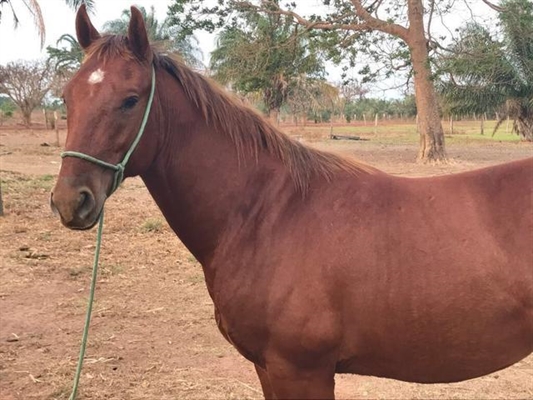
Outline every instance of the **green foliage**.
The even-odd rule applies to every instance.
[[[183,38],[179,32],[179,28],[168,26],[168,18],[161,23],[156,18],[153,6],[148,13],[144,7],[139,8],[144,17],[149,38],[154,43],[164,51],[177,54],[193,67],[200,67],[202,55],[195,37]],[[71,73],[79,68],[84,56],[83,50],[77,41],[75,37],[69,34],[65,34],[60,37],[56,43],[57,47],[49,46],[47,48],[48,56],[58,73],[68,77]],[[121,18],[109,21],[105,23],[103,29],[106,33],[127,35],[131,11],[129,9],[123,10]]]
[[[138,7],[144,19],[149,39],[164,51],[177,54],[181,57],[190,65],[194,67],[202,67],[202,54],[199,48],[197,39],[192,35],[185,36],[181,33],[182,29],[179,25],[171,25],[168,17],[162,22],[157,20],[153,5],[148,13],[144,7]],[[104,24],[103,30],[107,33],[127,35],[128,28],[131,15],[130,9],[126,9],[122,11],[121,18],[109,21]]]
[[[325,121],[329,120],[332,114],[341,114],[343,106],[343,101],[339,94],[339,89],[322,79],[313,78],[309,78],[304,75],[297,77],[294,85],[290,89],[287,100],[287,107],[292,115],[297,116],[305,116],[309,119]]]
[[[53,64],[56,70],[61,73],[67,73],[78,69],[83,59],[84,53],[76,38],[69,34],[63,34],[56,43],[57,47],[47,46],[47,51],[49,59]]]
[[[218,38],[218,45],[211,55],[211,69],[214,73],[214,78],[225,84],[230,84],[239,92],[246,93],[261,92],[268,111],[279,110],[290,92],[299,81],[298,77],[320,77],[323,71],[322,63],[318,54],[309,50],[309,45],[304,36],[298,35],[297,28],[287,18],[278,16],[263,16],[255,14],[242,13],[243,24],[239,26],[231,26],[224,29]]]
[[[65,0],[65,3],[70,7],[75,10],[76,10],[83,4],[85,4],[88,10],[92,10],[94,7],[94,0]]]
[[[376,113],[381,119],[383,115],[385,115],[397,118],[412,118],[416,116],[416,106],[414,96],[408,96],[403,99],[388,100],[382,99],[366,98],[348,101],[345,103],[344,110],[344,114],[347,121],[349,122],[356,118],[359,120],[363,119],[363,114],[367,120],[375,118]]]
[[[229,15],[234,14],[230,6],[231,1],[225,0],[217,0],[217,4],[211,6],[211,1],[199,0],[175,0],[169,5],[168,12],[168,17],[169,25],[174,26],[178,26],[181,28],[179,33],[182,38],[186,38],[194,34],[195,30],[203,30],[210,33],[214,33],[216,29],[221,29],[225,26],[235,22],[235,17]]]
[[[455,113],[481,112],[499,112],[500,122],[495,129],[509,116],[514,120],[513,130],[527,140],[533,140],[533,3],[527,0],[506,0],[500,6],[505,10],[499,14],[501,39],[497,39],[484,27],[477,24],[468,24],[462,29],[460,38],[454,45],[450,55],[441,59],[441,72],[443,76],[439,89],[442,97],[445,110]]]
[[[15,110],[16,110],[16,106],[14,102],[10,99],[6,97],[0,97],[0,110],[1,114],[5,117],[12,117]]]

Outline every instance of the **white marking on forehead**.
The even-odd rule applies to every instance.
[[[91,73],[90,77],[89,75],[88,83],[91,84],[96,84],[102,82],[104,78],[105,72],[103,71],[100,68]]]

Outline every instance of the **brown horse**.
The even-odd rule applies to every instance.
[[[514,364],[533,351],[533,158],[451,176],[415,179],[397,178],[360,163],[306,147],[288,138],[253,111],[201,75],[150,47],[141,14],[133,7],[128,36],[100,36],[82,6],[76,18],[77,37],[86,54],[82,67],[63,91],[68,110],[67,150],[83,152],[111,164],[119,162],[131,146],[149,102],[151,69],[155,69],[155,94],[144,134],[125,169],[125,176],[140,175],[175,233],[201,263],[219,327],[225,338],[246,358],[254,363],[266,398],[334,398],[334,373],[354,373],[422,383],[451,382],[478,377]],[[51,200],[64,225],[72,229],[89,229],[95,224],[114,185],[114,172],[105,166],[69,156],[63,162]]]

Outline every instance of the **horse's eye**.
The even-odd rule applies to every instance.
[[[123,103],[121,108],[124,110],[128,110],[133,108],[137,103],[139,99],[138,98],[137,96],[132,96],[127,98],[126,98]]]

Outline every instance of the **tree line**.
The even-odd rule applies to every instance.
[[[200,70],[261,109],[275,121],[281,112],[289,113],[299,120],[325,120],[332,114],[341,115],[348,121],[377,114],[411,116],[417,115],[421,142],[418,158],[423,161],[446,160],[444,137],[441,116],[473,113],[498,115],[499,123],[512,118],[514,131],[525,139],[533,141],[533,4],[527,0],[502,0],[498,6],[486,0],[480,1],[497,12],[498,24],[495,29],[472,20],[458,29],[453,37],[438,36],[431,30],[437,20],[455,11],[458,3],[443,0],[367,1],[323,0],[324,8],[318,13],[305,16],[297,12],[296,4],[282,5],[276,0],[249,1],[233,0],[219,0],[216,5],[200,0],[173,0],[169,6],[167,19],[158,22],[153,8],[149,10],[142,9],[151,39],[167,52],[179,54],[193,67]],[[7,94],[21,110],[26,123],[30,122],[29,108],[59,95],[61,85],[79,66],[82,56],[81,48],[71,35],[63,35],[56,45],[48,48],[48,59],[43,62],[11,64],[0,67],[0,92]],[[377,82],[392,75],[402,76],[411,93],[401,100],[381,100],[367,98],[368,90]],[[199,30],[217,33],[217,42],[208,65],[203,65],[201,52],[194,34]],[[326,59],[344,66],[343,82],[332,84],[326,80]],[[109,33],[125,33],[130,10],[125,10],[120,18],[106,23],[102,29]],[[20,86],[23,82],[28,86],[32,85],[35,96],[29,101],[21,99]],[[349,80],[348,70],[358,68],[359,81]],[[12,72],[18,68],[19,75],[17,84]],[[41,81],[33,83],[29,76]]]

